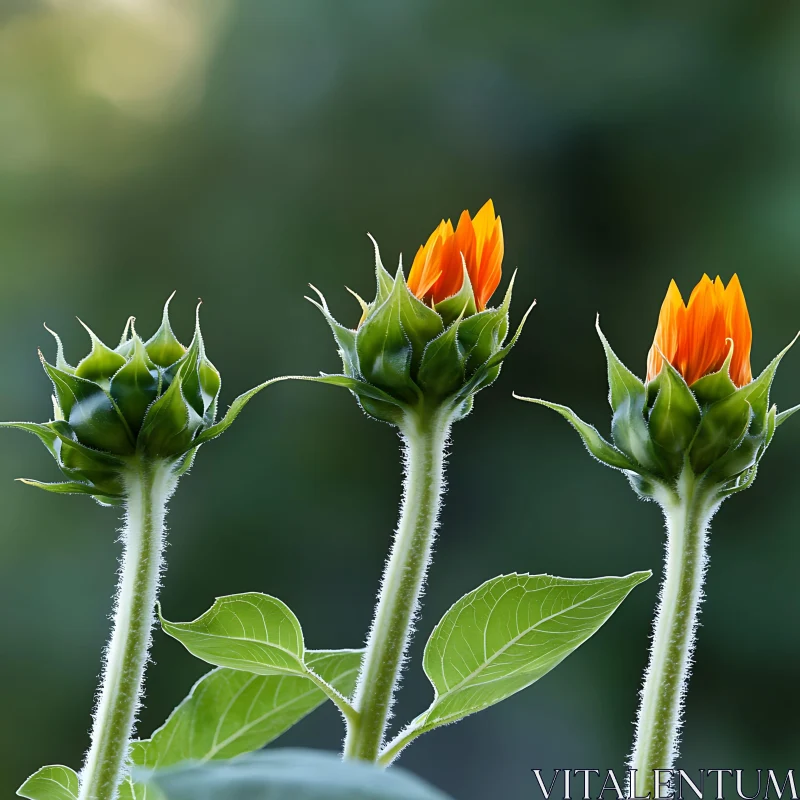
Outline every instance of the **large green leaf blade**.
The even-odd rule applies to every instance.
[[[182,643],[193,655],[213,665],[264,675],[305,675],[303,634],[298,620],[288,607],[276,598],[256,592],[218,598],[211,609],[192,622],[174,623],[161,618],[162,627],[165,632]]]
[[[401,769],[383,770],[373,765],[356,761],[343,762],[337,754],[289,749],[266,751],[230,761],[196,765],[155,773],[148,778],[163,791],[167,800],[448,800],[447,796],[425,782]]]
[[[79,789],[78,775],[71,769],[60,765],[44,766],[27,779],[17,792],[18,796],[32,800],[77,800]]]
[[[651,576],[649,572],[640,572],[623,577],[608,577],[596,579],[567,579],[544,575],[513,574],[492,579],[462,598],[447,612],[430,637],[424,653],[424,668],[434,688],[435,700],[414,726],[425,730],[454,721],[499,702],[541,678],[596,632],[611,615],[634,587]]]
[[[150,739],[133,743],[132,760],[136,766],[161,769],[187,761],[203,762],[230,758],[262,748],[325,702],[327,696],[309,678],[277,675],[264,676],[218,667],[197,682],[185,700],[177,706],[165,723]],[[306,665],[346,697],[351,695],[355,687],[363,650],[311,651],[306,654]]]

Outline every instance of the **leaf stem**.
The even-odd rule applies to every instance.
[[[704,577],[707,567],[707,530],[710,520],[720,503],[687,466],[679,480],[675,491],[664,492],[658,499],[664,510],[667,528],[666,563],[656,616],[648,666],[638,714],[634,747],[629,766],[635,770],[635,794],[641,796],[649,792],[655,797],[654,770],[671,769],[677,756],[684,698],[689,678]]]
[[[358,713],[355,709],[342,694],[312,670],[308,668],[306,675],[316,686],[324,692],[327,696],[337,707],[344,717],[348,724],[356,722],[358,717]]]
[[[124,476],[126,492],[126,519],[121,538],[124,547],[114,613],[113,631],[106,651],[98,703],[94,718],[91,747],[81,776],[79,800],[115,800],[125,772],[130,739],[140,701],[145,667],[147,662],[163,553],[166,504],[175,487],[176,479],[167,464],[140,459]]]
[[[344,751],[344,758],[377,762],[385,733],[431,556],[444,480],[444,453],[451,422],[451,410],[442,408],[429,413],[408,413],[402,431],[405,447],[406,471],[400,519],[385,571],[354,700],[358,718],[349,722]]]
[[[409,745],[412,741],[426,731],[420,727],[417,727],[413,721],[404,728],[390,741],[384,745],[380,752],[379,758],[377,763],[382,766],[389,766],[398,758],[403,749]]]

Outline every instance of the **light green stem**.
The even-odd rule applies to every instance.
[[[139,704],[154,620],[154,610],[162,562],[166,505],[175,485],[175,479],[166,465],[140,461],[125,475],[126,493],[126,521],[121,537],[124,548],[115,607],[112,635],[106,652],[98,703],[94,719],[91,747],[80,780],[80,800],[116,800],[119,786],[125,774],[130,739]]]
[[[409,417],[403,431],[406,449],[406,469],[404,494],[399,523],[385,572],[354,701],[358,717],[349,722],[344,752],[344,758],[376,762],[383,742],[389,716],[431,556],[443,484],[444,450],[450,427],[450,415],[442,411],[432,414]]]
[[[665,514],[667,526],[667,549],[665,569],[647,671],[639,711],[633,752],[629,766],[636,771],[636,794],[642,796],[648,793],[655,798],[654,769],[672,769],[677,754],[684,699],[689,677],[698,614],[707,562],[706,549],[708,524],[718,505],[707,488],[687,469],[678,484],[677,490],[659,498]]]

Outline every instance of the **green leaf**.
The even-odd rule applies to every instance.
[[[795,405],[797,406],[792,407],[777,414],[776,425],[779,426],[787,420],[799,410],[800,410],[800,405]]]
[[[603,463],[616,469],[636,471],[636,467],[625,455],[601,436],[595,427],[585,422],[574,413],[569,407],[539,399],[525,397],[513,394],[514,398],[527,402],[538,404],[554,410],[566,419],[575,429],[581,437],[590,454]]]
[[[647,393],[643,382],[630,371],[615,354],[600,327],[598,314],[596,329],[604,349],[607,361],[609,388],[609,401],[613,411],[612,426],[612,439],[618,448],[647,469],[652,470],[658,468],[658,461],[644,416],[644,410],[647,400]]]
[[[161,618],[162,627],[166,633],[180,641],[193,655],[211,664],[263,675],[305,675],[303,634],[298,620],[288,607],[276,598],[256,592],[218,598],[208,611],[192,622],[174,623]]]
[[[326,701],[326,694],[307,678],[272,675],[256,675],[232,669],[217,668],[200,679],[163,725],[149,740],[134,742],[131,753],[134,766],[161,769],[188,761],[203,762],[230,758],[260,749],[275,739]],[[306,655],[305,664],[345,696],[350,696],[355,688],[363,651],[308,651]]]
[[[278,749],[241,757],[233,761],[194,765],[153,773],[148,779],[161,789],[168,800],[448,800],[447,796],[418,778],[398,768],[387,771],[371,764],[357,761],[343,762],[337,754],[300,750]]]
[[[177,340],[172,330],[169,317],[169,305],[175,294],[174,291],[167,300],[164,307],[161,325],[155,334],[145,344],[149,356],[155,364],[162,368],[166,368],[174,364],[182,358],[187,349]]]
[[[64,766],[57,765],[43,767],[26,780],[17,791],[18,796],[32,800],[77,800],[79,789],[78,775],[71,769]]]
[[[423,659],[424,669],[434,688],[435,698],[430,708],[412,724],[419,733],[450,723],[495,704],[532,684],[551,670],[597,631],[618,607],[633,588],[650,577],[651,572],[639,572],[627,576],[592,579],[567,579],[544,575],[513,574],[492,579],[455,603],[434,630],[426,646]]]

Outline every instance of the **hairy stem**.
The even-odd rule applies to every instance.
[[[677,756],[684,697],[688,683],[698,615],[706,567],[707,526],[717,506],[699,480],[687,469],[679,481],[677,491],[660,498],[667,522],[667,546],[665,570],[656,617],[649,661],[638,715],[634,747],[629,766],[634,769],[636,794],[656,796],[653,771],[657,769],[671,769]]]
[[[406,470],[403,500],[399,523],[386,567],[354,701],[358,717],[349,722],[344,754],[345,758],[377,762],[380,752],[431,556],[443,484],[444,452],[450,425],[450,415],[442,412],[409,418],[403,429],[406,451]]]
[[[90,750],[80,780],[80,800],[115,800],[125,772],[130,739],[139,705],[154,620],[154,610],[162,562],[166,505],[176,483],[168,466],[142,460],[125,475],[126,493],[126,519],[121,538],[124,548],[115,605],[112,635],[106,650],[98,703],[95,714]]]

